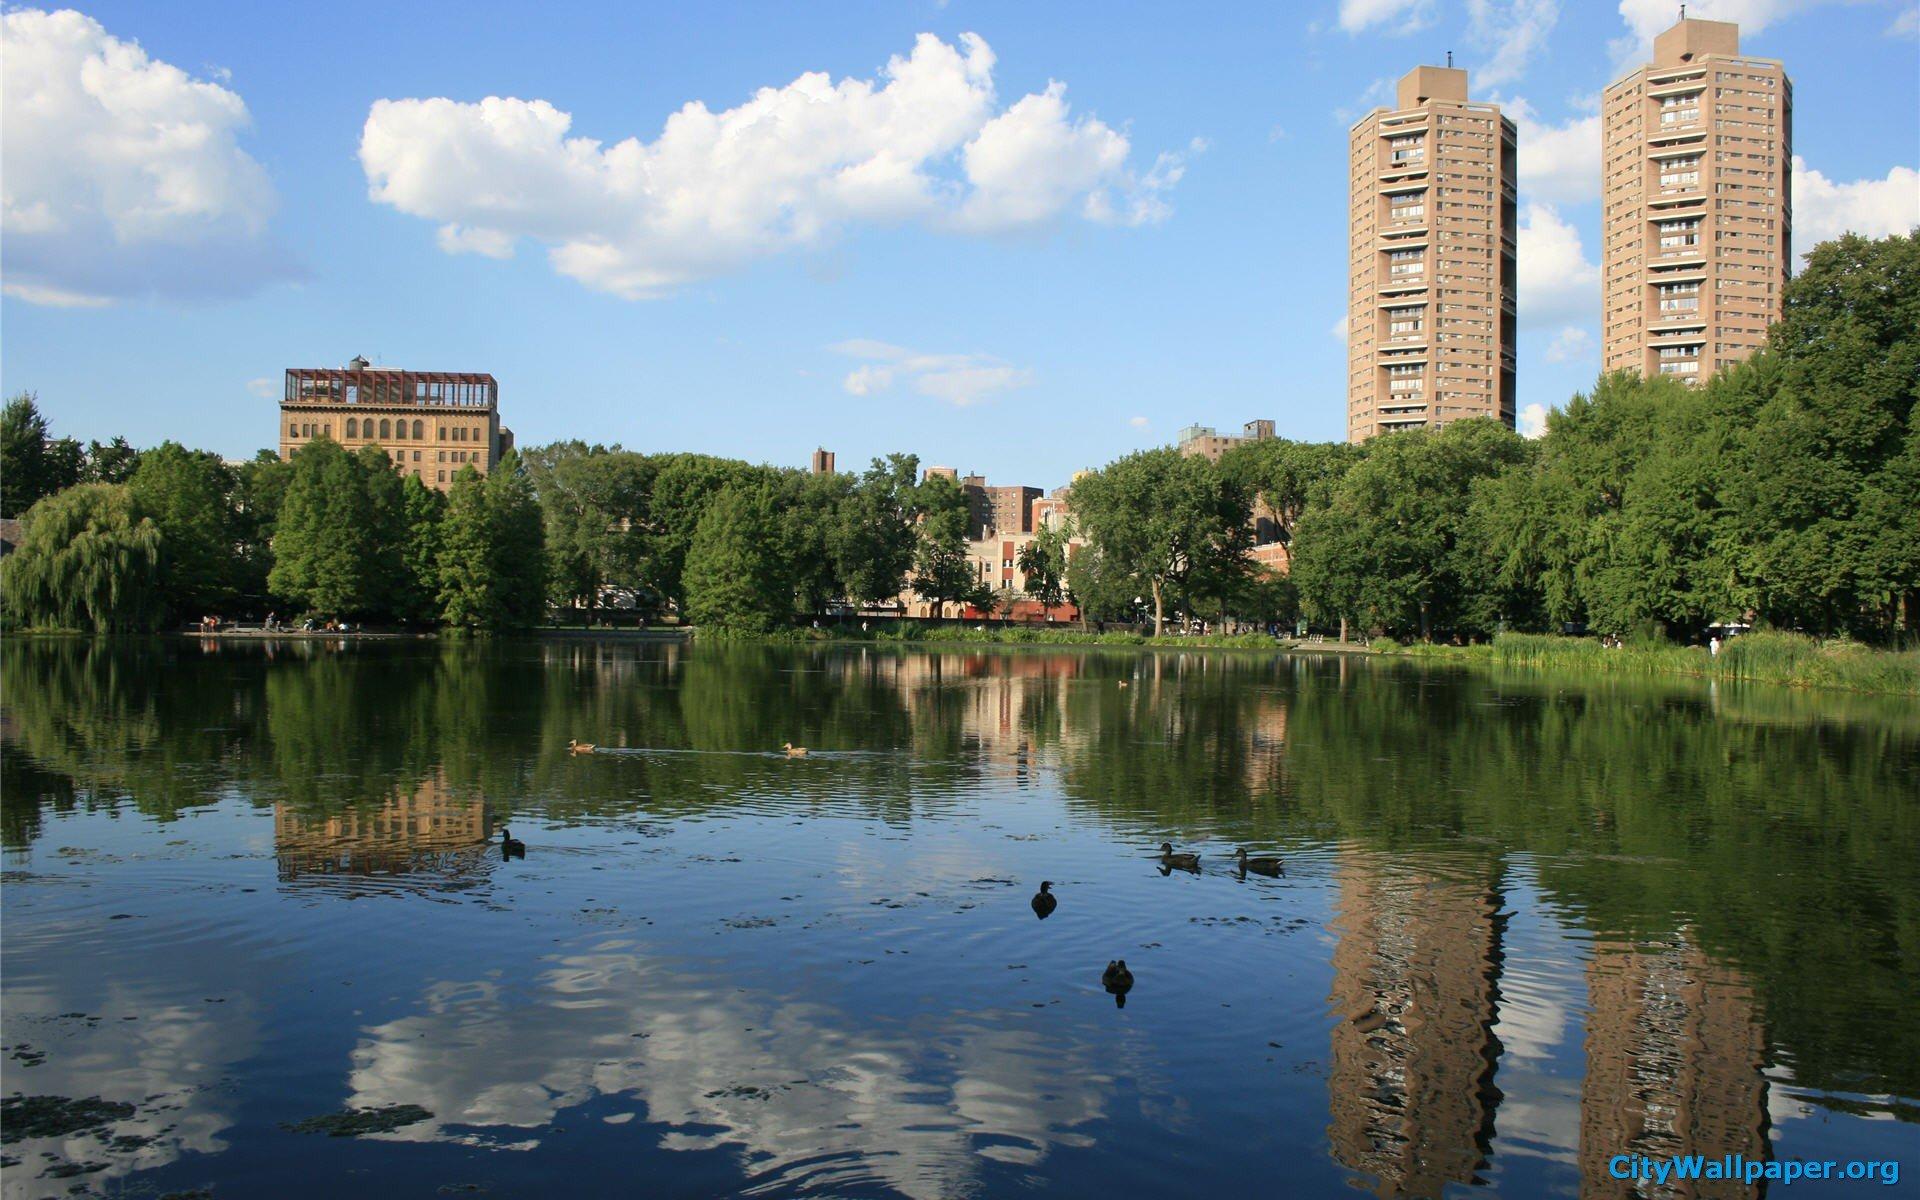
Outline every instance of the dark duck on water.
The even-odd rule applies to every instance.
[[[1057,897],[1050,893],[1051,881],[1042,881],[1037,892],[1031,900],[1031,906],[1037,918],[1044,920],[1053,913],[1057,906]]]

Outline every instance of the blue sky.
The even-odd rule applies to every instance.
[[[493,372],[522,445],[566,437],[802,465],[815,444],[837,450],[843,467],[895,449],[1005,481],[1049,485],[1197,422],[1227,426],[1268,415],[1288,437],[1335,439],[1344,434],[1346,129],[1407,68],[1454,52],[1478,99],[1499,99],[1522,118],[1521,403],[1551,406],[1591,381],[1597,366],[1597,93],[1674,14],[1665,2],[1332,0],[1295,6],[951,3],[699,5],[92,4],[82,18],[11,7],[6,18],[0,389],[35,389],[59,433],[151,443],[170,437],[239,457],[274,442],[274,400],[285,367],[341,364],[358,352],[387,365]],[[1689,11],[1743,22],[1743,52],[1784,59],[1795,84],[1796,245],[1847,227],[1880,234],[1920,222],[1920,49],[1913,1],[1706,0]]]

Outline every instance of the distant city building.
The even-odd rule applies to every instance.
[[[1737,24],[1684,18],[1655,39],[1653,60],[1606,88],[1603,99],[1603,368],[1697,381],[1764,346],[1769,326],[1779,318],[1790,269],[1792,89],[1779,60],[1740,57]]]
[[[1516,129],[1496,105],[1469,101],[1466,70],[1421,65],[1399,80],[1395,109],[1373,109],[1350,130],[1350,256],[1348,438],[1355,443],[1392,430],[1441,425],[1467,417],[1492,416],[1512,427],[1515,421]]]
[[[811,473],[817,475],[831,474],[835,472],[835,453],[820,447],[812,453],[810,465]]]
[[[1240,445],[1273,438],[1275,434],[1275,423],[1269,419],[1258,419],[1244,423],[1240,436],[1225,435],[1210,427],[1196,424],[1183,428],[1176,436],[1176,443],[1181,455],[1200,456],[1217,463],[1226,451]]]
[[[344,368],[287,369],[281,409],[279,455],[285,460],[318,437],[327,437],[351,451],[375,444],[388,452],[401,473],[415,476],[428,486],[446,490],[461,468],[470,465],[485,475],[513,445],[513,433],[499,423],[497,382],[490,374],[427,372],[373,366],[358,356]]]

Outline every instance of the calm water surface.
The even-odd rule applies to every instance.
[[[3,878],[4,1196],[586,1195],[1113,1196],[1245,1187],[1296,1195],[1649,1196],[1605,1175],[1612,1154],[1902,1159],[1909,1188],[1920,1162],[1920,715],[1911,704],[1773,690],[1492,675],[1378,662],[1215,653],[786,651],[567,641],[339,646],[8,641],[2,648]],[[407,1123],[353,1138],[289,1128],[350,1109]],[[1234,847],[1284,856],[1284,876],[1235,873]],[[1198,874],[1159,868],[1161,840],[1202,853]],[[1123,1008],[1100,982],[1115,957],[1137,977]],[[1038,921],[1028,903],[1040,880],[1054,880],[1059,910]],[[1794,1190],[1842,1195],[1871,1185],[1803,1184]],[[502,858],[504,824],[527,852]],[[1736,1186],[1672,1195],[1762,1195]]]

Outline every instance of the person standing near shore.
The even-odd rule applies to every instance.
[[[1721,642],[1717,635],[1710,637],[1709,648],[1711,657],[1717,657],[1721,648]]]

